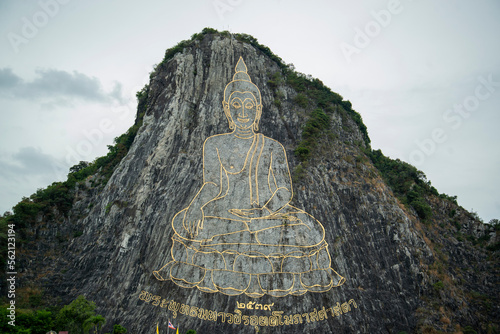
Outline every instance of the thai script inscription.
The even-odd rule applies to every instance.
[[[237,301],[236,303],[238,309],[246,309],[253,310],[251,309],[260,310],[271,310],[271,308],[274,304],[275,303],[267,304],[260,304],[255,302],[241,303]]]
[[[267,310],[271,311],[271,315],[244,315],[240,309],[235,309],[234,313],[220,312],[216,310],[210,310],[198,307],[180,303],[174,300],[161,299],[161,296],[154,295],[146,291],[140,291],[139,299],[154,306],[163,308],[171,312],[174,319],[180,314],[192,317],[196,317],[202,320],[232,324],[259,327],[293,325],[322,321],[327,320],[328,316],[337,317],[349,312],[354,308],[358,308],[356,302],[352,299],[341,304],[338,302],[333,306],[327,308],[324,306],[320,308],[313,308],[313,312],[307,312],[299,314],[284,314],[284,311],[272,311],[270,309],[275,303],[265,305],[257,304],[255,306],[260,305]],[[248,304],[237,302],[237,306],[242,308],[255,310],[258,308],[253,308],[253,303],[249,309]]]

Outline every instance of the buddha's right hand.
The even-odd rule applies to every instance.
[[[198,235],[200,229],[203,229],[203,224],[204,214],[202,209],[198,208],[193,208],[189,207],[186,211],[183,222],[184,227],[189,234],[192,239]]]

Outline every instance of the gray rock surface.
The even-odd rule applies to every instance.
[[[281,71],[277,63],[249,44],[218,35],[208,35],[158,67],[151,79],[143,123],[127,155],[121,162],[104,188],[99,193],[83,190],[68,219],[83,235],[71,239],[63,256],[37,264],[50,263],[52,270],[44,284],[48,287],[58,286],[52,294],[68,298],[83,294],[98,305],[98,312],[129,329],[129,333],[154,332],[157,322],[164,333],[169,320],[183,331],[194,328],[199,333],[376,333],[414,332],[419,324],[418,308],[423,306],[422,296],[429,294],[433,280],[427,267],[434,262],[435,255],[416,216],[398,202],[373,165],[363,156],[363,135],[354,122],[337,108],[332,112],[330,126],[335,136],[320,138],[314,155],[304,169],[293,152],[300,139],[306,117],[315,106],[300,107],[296,102],[297,92],[283,81],[273,88],[269,83],[272,74]],[[261,92],[263,108],[259,132],[283,144],[292,176],[299,168],[304,170],[300,177],[294,177],[292,205],[303,210],[323,224],[332,268],[346,279],[344,284],[320,293],[310,292],[297,296],[274,297],[266,294],[256,299],[244,294],[232,296],[218,292],[210,293],[178,285],[170,280],[160,281],[152,274],[172,259],[172,219],[180,211],[188,206],[203,184],[203,144],[207,137],[229,132],[228,123],[222,108],[224,87],[232,80],[235,66],[240,56],[244,57],[250,76]],[[26,265],[24,277],[32,277],[39,267]],[[276,92],[280,93],[280,105],[275,104]]]

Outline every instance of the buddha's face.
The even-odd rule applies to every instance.
[[[236,127],[242,129],[246,129],[251,128],[254,123],[257,119],[259,106],[255,97],[251,92],[243,92],[235,91],[230,95],[228,103],[229,112],[232,119]]]

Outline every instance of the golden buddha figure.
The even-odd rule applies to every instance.
[[[203,292],[219,292],[229,295],[238,295],[243,293],[252,297],[260,297],[266,294],[273,296],[300,295],[308,292],[324,292],[346,281],[332,269],[323,226],[311,215],[289,204],[293,195],[291,179],[285,149],[280,143],[257,132],[262,112],[261,91],[251,82],[244,60],[240,57],[232,80],[224,90],[223,110],[228,121],[231,132],[212,136],[206,139],[203,146],[203,184],[187,208],[177,213],[171,221],[174,234],[171,252],[172,260],[154,274],[158,280],[171,280],[179,286],[190,288],[196,287]]]

